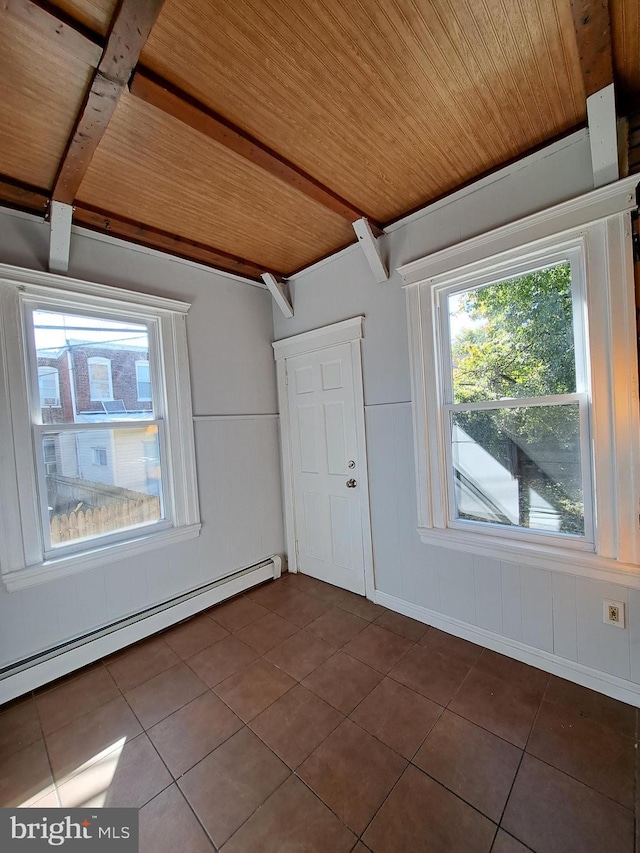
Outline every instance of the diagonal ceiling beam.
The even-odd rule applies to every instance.
[[[571,0],[571,5],[581,70],[585,92],[587,97],[613,83],[613,67],[610,19],[607,0]]]
[[[263,273],[261,277],[272,296],[275,303],[283,314],[285,318],[292,318],[294,315],[293,307],[288,295],[286,286],[283,282],[279,281],[277,277],[270,273]]]
[[[377,282],[382,283],[389,279],[389,274],[387,266],[383,258],[380,246],[376,237],[371,228],[370,224],[365,217],[352,223],[354,231],[363,250],[366,259]]]
[[[272,150],[218,114],[161,78],[142,68],[135,72],[130,83],[130,91],[135,96],[184,123],[308,196],[312,199],[350,222],[363,217],[364,213]]]
[[[56,177],[52,195],[55,200],[71,204],[74,200],[87,169],[117,105],[119,99],[138,61],[139,56],[165,0],[121,0],[113,19],[105,48],[79,113]]]
[[[80,24],[70,19],[65,19],[60,10],[50,7],[48,3],[37,0],[0,0],[0,12],[8,13],[45,37],[51,40],[68,53],[89,66],[96,67],[100,61],[103,51],[103,46],[95,36],[82,28]]]

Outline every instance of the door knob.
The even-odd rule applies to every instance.
[[[355,488],[357,484],[356,480],[354,479],[348,479],[346,483],[347,488]]]

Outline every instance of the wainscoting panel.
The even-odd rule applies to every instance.
[[[271,554],[282,554],[284,550],[277,418],[271,415],[235,416],[196,418],[196,453],[202,527],[200,537],[162,548],[152,549],[141,557],[127,559],[12,593],[0,590],[0,668],[150,607],[195,588],[267,559]]]
[[[382,603],[390,602],[388,596],[462,624],[501,636],[525,648],[538,651],[620,679],[640,682],[640,593],[622,585],[461,552],[443,547],[422,544],[416,531],[417,523],[411,408],[410,403],[367,406],[366,413],[375,579]],[[628,626],[624,631],[602,623],[602,599],[622,601],[627,608]]]

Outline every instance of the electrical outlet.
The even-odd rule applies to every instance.
[[[603,600],[603,622],[618,628],[625,628],[625,607],[624,602],[609,600]]]

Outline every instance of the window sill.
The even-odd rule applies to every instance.
[[[144,535],[121,542],[100,547],[81,553],[49,560],[18,570],[7,573],[2,578],[8,592],[14,592],[74,574],[89,569],[96,568],[141,554],[153,549],[179,543],[199,536],[202,524],[198,523]]]
[[[501,537],[448,529],[418,527],[417,530],[421,540],[424,544],[457,550],[512,563],[521,563],[531,566],[624,585],[628,587],[640,589],[640,566],[620,562],[614,559],[601,556],[592,552],[512,540],[507,542]]]

